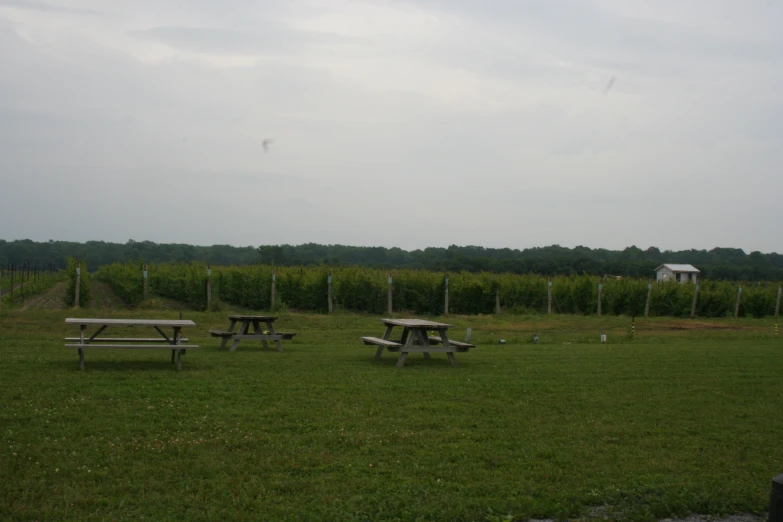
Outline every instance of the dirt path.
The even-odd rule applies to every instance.
[[[32,310],[51,309],[62,309],[66,308],[65,301],[65,295],[67,283],[66,280],[58,283],[52,288],[46,292],[31,299],[25,301],[20,308],[21,311],[32,309]]]
[[[123,309],[127,308],[121,299],[116,295],[108,284],[93,280],[92,279],[91,286],[92,300],[89,306],[103,310],[110,310]]]
[[[66,297],[67,281],[63,281],[58,283],[48,291],[34,298],[25,301],[20,308],[21,311],[30,310],[57,310],[66,308]],[[92,299],[88,307],[104,310],[109,310],[126,308],[121,299],[116,296],[109,286],[104,283],[96,281],[92,281],[91,286]]]
[[[5,288],[2,289],[2,294],[5,295],[12,292],[13,291],[14,293],[18,291],[19,290],[21,286],[21,282],[13,285],[13,287]]]
[[[67,308],[66,301],[67,281],[61,281],[45,293],[29,299],[22,303],[19,309],[23,311],[28,310],[61,310]],[[127,309],[126,304],[116,295],[108,284],[99,281],[91,280],[91,299],[86,307],[102,310],[122,310]],[[154,296],[139,305],[144,309],[167,310],[177,310],[181,311],[188,310],[187,306],[175,300]]]

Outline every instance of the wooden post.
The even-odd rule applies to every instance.
[[[776,303],[775,312],[775,317],[778,318],[779,314],[780,307],[781,301],[781,296],[783,293],[783,287],[779,286]]]
[[[76,268],[76,282],[75,289],[74,304],[74,308],[79,308],[80,304],[79,297],[80,299],[80,288],[81,268],[79,263]]]
[[[740,303],[741,299],[742,289],[742,283],[740,283],[738,289],[736,302],[735,307],[735,312],[734,317],[737,318],[738,316]]]
[[[148,295],[148,275],[147,264],[143,264],[143,299],[147,301]]]
[[[501,313],[500,300],[500,296],[499,287],[496,287],[496,302],[495,313],[499,315]]]
[[[598,290],[597,303],[597,315],[600,316],[602,315],[602,301],[603,277],[599,278]]]
[[[10,291],[11,301],[13,301],[14,285],[15,268],[15,264],[11,264],[11,289]]]
[[[444,315],[448,315],[449,313],[449,281],[448,277],[445,278],[444,299]]]
[[[212,310],[212,292],[211,273],[211,269],[209,265],[207,265],[207,310],[210,311]]]
[[[271,293],[271,304],[270,309],[274,311],[276,304],[276,270],[273,270],[272,276]]]
[[[332,276],[329,272],[327,279],[327,299],[328,313],[331,314],[333,313],[333,297],[332,280]]]
[[[392,307],[393,299],[392,276],[389,272],[388,277],[388,313],[391,314],[393,313],[393,305]]]
[[[25,275],[26,265],[24,264],[23,263],[22,267],[20,279],[20,295],[23,300],[24,298],[24,285]]]
[[[691,312],[691,318],[695,318],[696,312],[696,308],[700,285],[696,283],[695,288],[694,296],[693,298]]]
[[[645,317],[649,317],[649,312],[651,300],[652,282],[652,280],[648,280],[648,291],[646,300],[645,311]]]
[[[552,283],[551,278],[552,277],[548,278],[548,288],[547,292],[548,294],[547,307],[547,312],[550,316],[552,312]]]

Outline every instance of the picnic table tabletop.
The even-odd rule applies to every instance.
[[[385,318],[381,319],[384,324],[388,325],[401,326],[411,328],[431,328],[435,329],[442,328],[449,328],[454,325],[418,319],[393,319]]]
[[[162,326],[173,327],[196,326],[196,324],[191,320],[152,319],[122,319],[88,318],[66,318],[64,323],[69,324],[92,325],[97,325],[136,326]]]
[[[274,321],[279,318],[276,316],[254,315],[233,314],[228,316],[230,320],[245,321],[249,320],[250,321]]]

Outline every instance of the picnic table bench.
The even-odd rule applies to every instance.
[[[380,358],[384,349],[390,352],[400,353],[396,367],[403,367],[409,353],[423,353],[425,358],[430,359],[430,353],[446,353],[452,366],[457,366],[455,352],[466,352],[476,345],[448,340],[447,331],[453,325],[418,319],[381,319],[386,328],[382,338],[367,336],[361,338],[365,345],[377,346],[375,357],[376,360]],[[400,340],[391,339],[392,329],[397,326],[404,327]],[[427,331],[437,331],[439,336],[428,335]]]
[[[229,316],[230,324],[227,330],[212,329],[208,331],[212,337],[221,337],[221,348],[225,347],[229,340],[233,341],[230,348],[231,352],[235,351],[241,340],[258,340],[262,341],[264,348],[269,348],[268,341],[274,342],[278,351],[283,352],[281,340],[292,340],[296,333],[288,332],[276,332],[273,323],[279,318],[275,316],[253,315],[234,314]],[[252,334],[247,332],[252,324],[253,330]],[[238,322],[239,328],[236,332],[234,329]],[[266,329],[261,328],[262,321],[265,325]]]
[[[467,352],[471,348],[475,347],[475,345],[470,343],[457,341],[451,339],[447,340],[450,345],[455,347],[457,352]],[[429,336],[428,339],[431,344],[439,344],[443,343],[442,338],[437,336]]]
[[[198,345],[189,345],[181,344],[189,340],[181,335],[183,327],[196,325],[192,320],[145,319],[115,319],[93,318],[66,318],[65,323],[80,325],[80,337],[66,337],[65,341],[77,341],[77,343],[64,344],[66,348],[78,350],[80,361],[80,368],[84,371],[84,350],[89,349],[158,349],[171,350],[171,362],[176,364],[177,371],[181,369],[181,358],[185,353],[187,349],[198,349]],[[97,337],[110,326],[117,327],[132,327],[139,326],[152,327],[159,333],[161,337]],[[99,328],[91,335],[86,335],[87,326],[95,326]],[[160,328],[172,328],[172,334],[170,337]]]

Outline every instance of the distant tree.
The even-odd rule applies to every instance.
[[[125,244],[94,241],[80,243],[51,240],[39,243],[27,240],[0,240],[0,265],[26,263],[42,266],[52,263],[59,268],[65,268],[68,257],[91,260],[90,270],[115,262],[143,259],[149,263],[196,261],[214,265],[247,265],[261,262],[279,265],[356,265],[387,269],[408,268],[447,271],[534,273],[545,275],[570,274],[614,275],[653,277],[656,266],[665,262],[682,262],[694,264],[700,269],[704,278],[715,280],[783,280],[783,255],[772,253],[766,254],[756,251],[746,254],[741,249],[717,248],[709,250],[660,251],[656,246],[642,250],[635,246],[616,251],[578,246],[572,249],[556,245],[521,250],[505,248],[497,249],[474,246],[431,247],[410,251],[394,248],[308,244],[298,245],[272,245],[237,247],[226,245],[198,246],[182,244],[158,244],[148,241],[128,240]]]

